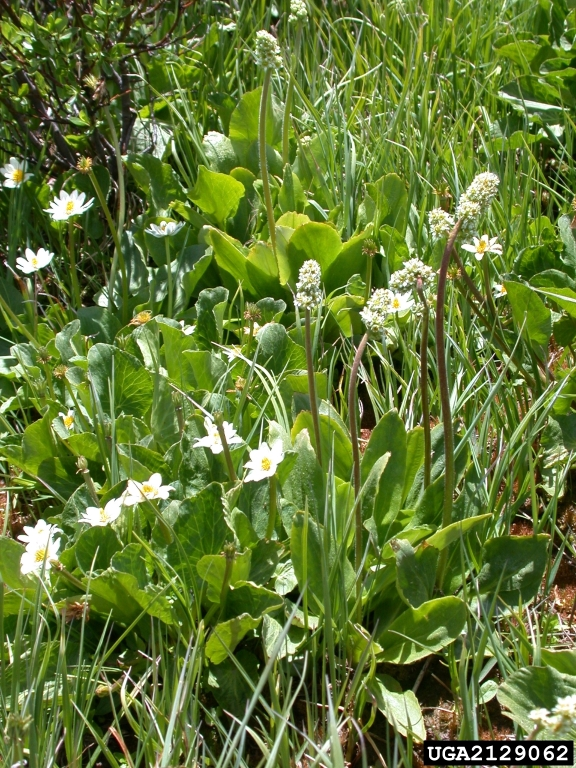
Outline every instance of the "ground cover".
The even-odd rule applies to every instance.
[[[489,4],[482,2],[190,3],[21,4],[5,1],[2,22],[2,273],[0,277],[0,459],[3,474],[0,549],[0,765],[267,766],[420,765],[423,738],[531,740],[574,736],[576,701],[574,500],[576,284],[573,130],[575,13],[559,2]]]

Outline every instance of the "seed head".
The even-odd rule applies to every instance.
[[[77,163],[76,167],[79,172],[83,174],[89,174],[92,168],[93,162],[90,157],[80,157]]]
[[[363,241],[362,246],[362,254],[372,258],[375,256],[378,251],[377,246],[374,240],[370,238],[368,238]]]
[[[499,177],[490,172],[484,172],[476,176],[466,191],[461,197],[456,210],[456,219],[462,220],[464,228],[470,228],[474,226],[479,216],[487,210],[497,193],[499,184]]]
[[[306,21],[308,17],[308,10],[306,4],[303,0],[291,0],[290,7],[291,12],[289,18],[289,23],[294,24],[300,22],[302,23]]]
[[[260,309],[256,304],[251,302],[247,302],[245,306],[244,315],[244,320],[251,322],[259,322],[262,318],[262,314]]]
[[[68,366],[67,366],[63,364],[60,364],[56,365],[53,371],[53,375],[57,378],[62,380],[65,376],[68,370]]]
[[[299,308],[311,311],[320,304],[322,300],[321,277],[321,266],[314,260],[307,260],[302,266],[299,271],[299,278],[296,287],[297,291],[295,299],[295,303]]]
[[[435,208],[429,212],[428,217],[429,226],[434,239],[438,239],[447,236],[455,225],[454,217],[441,208]]]
[[[367,303],[365,308],[359,313],[365,325],[368,332],[377,334],[383,332],[387,315],[391,311],[394,294],[389,289],[376,289],[373,293]]]
[[[52,358],[48,351],[45,347],[40,347],[37,352],[37,362],[43,365],[48,363]]]
[[[254,56],[257,64],[264,69],[276,69],[282,66],[282,58],[280,54],[280,49],[277,40],[271,34],[264,30],[261,30],[256,33],[256,48]]]
[[[419,278],[422,282],[422,287],[425,291],[431,289],[435,282],[436,275],[433,269],[416,257],[405,262],[403,268],[394,272],[390,279],[390,288],[394,291],[403,292],[416,289]]]

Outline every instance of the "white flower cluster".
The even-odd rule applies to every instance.
[[[299,308],[311,311],[319,305],[322,300],[321,277],[321,269],[319,264],[314,260],[307,260],[303,264],[299,271],[298,280],[296,287],[297,291],[295,299],[295,303]]]
[[[395,291],[407,291],[416,289],[418,279],[422,280],[422,286],[423,290],[429,290],[434,286],[436,275],[433,269],[416,257],[405,262],[403,268],[393,273],[390,279],[390,288]]]
[[[256,44],[255,57],[256,63],[264,69],[276,69],[282,65],[282,58],[280,54],[280,49],[277,40],[269,33],[263,30],[256,32]]]
[[[556,704],[551,712],[545,708],[541,708],[533,710],[528,714],[537,730],[549,729],[557,733],[561,733],[568,730],[576,724],[576,694],[572,694],[558,699]]]
[[[308,10],[306,4],[303,0],[291,0],[290,6],[290,10],[289,23],[294,24],[301,22],[305,22],[308,17]]]
[[[460,198],[456,211],[456,220],[462,220],[464,226],[470,226],[474,224],[480,215],[486,211],[497,193],[499,185],[499,177],[490,172],[484,172],[476,176],[466,191]]]
[[[443,237],[448,236],[455,224],[454,217],[441,208],[435,208],[428,213],[428,221],[431,232],[434,239],[439,239]]]
[[[359,313],[369,333],[383,333],[387,315],[392,309],[392,305],[394,294],[389,289],[376,289],[367,302],[365,308]]]
[[[56,534],[61,533],[61,529],[49,524],[45,520],[39,519],[35,526],[24,526],[25,533],[17,537],[26,545],[25,552],[21,555],[20,566],[22,574],[32,574],[39,575],[43,571],[48,572],[54,562],[56,562],[61,543],[59,538],[55,538]]]

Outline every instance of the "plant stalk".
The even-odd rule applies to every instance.
[[[277,510],[277,482],[276,475],[271,475],[269,483],[270,500],[269,503],[269,514],[266,534],[266,538],[269,542],[271,540],[275,529]]]
[[[170,248],[169,238],[167,235],[164,239],[165,241],[166,257],[167,279],[168,305],[167,309],[169,318],[172,318],[173,310],[173,284],[171,267]]]
[[[349,425],[353,454],[353,461],[355,504],[355,563],[357,590],[357,599],[361,595],[361,581],[359,575],[362,563],[362,513],[359,498],[361,486],[360,455],[358,437],[358,431],[356,411],[356,389],[358,372],[362,357],[368,342],[369,336],[366,332],[360,342],[355,355],[351,371],[349,383],[348,404]]]
[[[269,91],[272,71],[269,67],[265,72],[264,80],[261,97],[259,120],[259,154],[263,191],[265,201],[270,238],[273,252],[276,257],[276,239],[274,213],[273,208],[268,173],[266,150],[266,116]]]
[[[432,458],[431,443],[430,413],[428,387],[428,348],[429,326],[429,306],[423,289],[422,280],[418,277],[416,288],[417,293],[422,304],[423,310],[423,315],[421,332],[420,353],[420,382],[423,424],[424,432],[424,490],[430,485],[431,479],[431,462]]]
[[[214,422],[217,428],[220,438],[226,463],[229,476],[232,483],[236,485],[238,482],[238,478],[233,464],[229,446],[227,442],[223,425],[222,414],[214,414]]]
[[[75,247],[74,226],[72,220],[68,219],[69,237],[69,258],[71,273],[72,298],[75,310],[81,308],[81,301],[80,288],[78,279],[75,255]]]
[[[310,309],[305,309],[305,343],[307,367],[307,372],[310,406],[312,417],[314,431],[317,459],[320,465],[322,464],[321,435],[315,381],[312,344],[311,327],[311,318]]]

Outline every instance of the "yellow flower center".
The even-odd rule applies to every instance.
[[[63,422],[66,428],[69,429],[73,426],[74,422],[74,416],[70,415],[68,415],[63,417]]]
[[[145,483],[142,486],[142,492],[146,495],[155,493],[155,489],[152,485]]]
[[[33,267],[36,268],[38,267],[38,261],[36,257],[34,257],[30,260]]]
[[[46,549],[38,549],[35,554],[35,562],[39,563],[44,562],[46,555]]]
[[[269,471],[271,467],[271,461],[268,457],[264,457],[261,461],[261,467],[263,471]]]
[[[99,508],[99,517],[100,521],[105,523],[109,521],[109,517],[103,508]]]
[[[400,307],[400,301],[398,298],[394,298],[392,304],[393,308],[395,309],[399,309]]]
[[[24,178],[24,171],[21,169],[17,168],[12,171],[12,180],[13,182],[18,184],[22,182]]]
[[[483,254],[486,250],[489,244],[486,240],[480,240],[476,248],[477,252]]]
[[[73,200],[69,200],[66,204],[66,209],[65,209],[67,214],[70,215],[74,212],[75,204]]]

